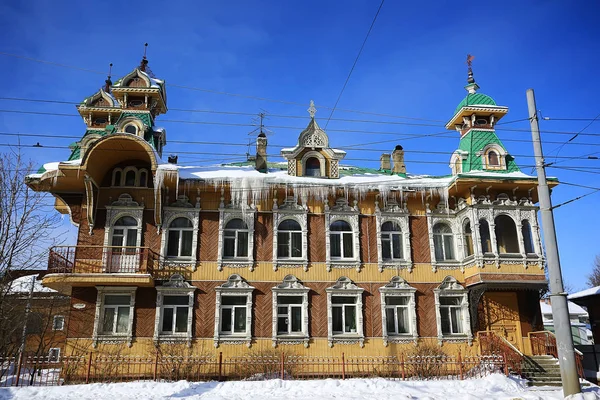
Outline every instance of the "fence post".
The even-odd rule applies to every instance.
[[[284,352],[281,352],[280,372],[280,379],[284,380]]]
[[[342,354],[342,380],[345,380],[345,356],[343,351]]]
[[[157,379],[158,367],[159,359],[159,355],[158,351],[156,352],[155,361],[153,375],[153,380],[156,381]]]
[[[86,376],[85,383],[88,384],[89,382],[91,370],[92,361],[93,353],[94,352],[90,351],[87,365]]]
[[[461,355],[461,351],[459,349],[457,358],[459,371],[460,380],[463,380],[463,368]]]
[[[401,372],[402,380],[405,380],[405,367],[404,360],[404,356],[401,352],[400,356],[401,358],[400,364],[401,368]]]
[[[221,381],[222,379],[222,352],[219,352],[218,370],[218,381]]]
[[[16,377],[15,382],[15,386],[19,386],[20,377],[22,366],[23,361],[24,357],[23,356],[23,352],[20,352],[19,355],[17,363]]]

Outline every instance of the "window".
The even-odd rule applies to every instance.
[[[473,242],[471,224],[470,226],[470,221],[467,219],[464,225],[464,242],[465,256],[468,257],[473,255],[474,253]]]
[[[188,317],[190,313],[189,302],[189,296],[173,295],[165,295],[163,299],[161,330],[161,334],[169,334],[188,333]]]
[[[300,224],[296,221],[292,219],[286,219],[281,222],[278,227],[277,240],[277,258],[281,259],[284,258],[302,258],[302,230]]]
[[[128,187],[132,187],[136,186],[136,170],[132,169],[130,169],[125,173],[125,177],[124,186]]]
[[[451,230],[449,226],[442,223],[437,223],[433,228],[433,236],[434,241],[435,257],[436,261],[450,261],[455,260],[454,251],[453,235]]]
[[[130,310],[131,295],[119,294],[104,295],[104,301],[102,313],[102,320],[100,334],[107,335],[112,335],[127,334],[129,330],[130,315],[131,309]]]
[[[381,241],[382,257],[383,261],[387,261],[403,259],[403,251],[402,234],[400,226],[396,223],[388,221],[382,224],[381,229]]]
[[[495,230],[498,252],[501,254],[514,253],[520,253],[518,240],[516,226],[514,220],[510,217],[506,215],[500,215],[495,218]]]
[[[133,217],[127,216],[123,216],[117,220],[111,230],[110,246],[106,252],[105,257],[106,272],[113,273],[137,272],[139,268],[139,253],[137,253],[138,237],[138,231],[137,222]]]
[[[195,287],[189,284],[181,274],[173,274],[170,278],[161,285],[156,287],[157,293],[154,340],[156,344],[163,339],[167,341],[176,341],[185,340],[191,345],[194,298]]]
[[[64,329],[64,316],[58,315],[57,315],[53,317],[53,319],[52,330],[59,331],[65,330]]]
[[[321,168],[319,159],[315,157],[311,157],[307,159],[306,158],[305,167],[305,176],[317,177],[321,177]]]
[[[140,170],[139,177],[140,175],[139,182],[139,186],[142,187],[147,187],[148,185],[148,172],[144,169],[145,170]]]
[[[415,295],[416,289],[412,287],[402,278],[395,276],[384,286],[379,288],[381,296],[382,330],[382,334],[385,347],[389,342],[396,343],[404,343],[408,340],[413,341],[417,340],[416,318]]]
[[[59,348],[50,348],[48,355],[48,362],[58,362],[60,361],[60,357],[61,349]]]
[[[492,167],[496,167],[500,166],[499,157],[498,153],[492,150],[493,151],[489,151],[487,155],[488,157],[488,166]]]
[[[535,250],[533,244],[533,239],[531,226],[528,220],[523,220],[522,223],[522,233],[524,244],[524,249],[526,254],[535,254]]]
[[[385,298],[386,316],[386,322],[387,334],[392,335],[407,334],[410,332],[408,311],[408,306],[409,298],[405,296],[389,296]]]
[[[444,335],[463,334],[463,330],[462,315],[461,298],[452,296],[447,296],[445,297],[440,297],[440,306],[441,324],[442,334]]]
[[[122,175],[122,171],[119,167],[119,169],[116,169],[113,171],[113,175],[112,186],[121,186]]]
[[[215,345],[217,346],[222,342],[228,342],[237,343],[244,342],[250,345],[251,340],[252,304],[252,294],[254,287],[250,286],[242,277],[236,274],[232,274],[225,283],[215,289],[217,293],[215,313]]]
[[[348,339],[353,340],[363,346],[364,342],[363,327],[362,304],[362,297],[363,289],[355,285],[351,280],[346,277],[340,277],[334,285],[326,290],[328,298],[328,338],[331,347],[338,337],[345,341]]]
[[[308,347],[308,295],[309,289],[304,286],[294,275],[287,275],[280,284],[272,288],[273,294],[273,315],[278,316],[273,322],[273,344],[275,345],[281,340],[293,342],[302,342]]]
[[[481,245],[482,252],[483,254],[488,253],[493,253],[491,241],[489,223],[484,219],[479,220],[479,229]]]
[[[330,224],[330,250],[331,258],[354,258],[353,249],[353,234],[351,226],[348,222],[341,220],[337,220]]]
[[[138,130],[137,126],[133,125],[127,125],[125,128],[125,132],[128,133],[132,134],[137,135]]]
[[[224,231],[224,235],[223,258],[247,258],[249,250],[249,232],[248,227],[242,219],[231,219],[226,225]]]
[[[302,333],[302,296],[278,296],[277,317],[277,335],[286,334]]]
[[[180,217],[175,219],[170,223],[168,231],[167,247],[167,251],[166,253],[167,257],[178,258],[191,258],[192,254],[194,229],[191,221],[188,218]]]

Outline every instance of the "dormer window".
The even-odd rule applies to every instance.
[[[488,119],[487,118],[477,117],[476,121],[475,122],[475,126],[479,126],[488,125],[489,123]]]
[[[500,165],[499,161],[499,157],[497,153],[494,151],[490,151],[488,154],[488,165],[491,167],[496,167]]]
[[[100,117],[93,120],[93,125],[98,126],[103,125],[107,123],[107,119],[104,117]]]
[[[485,169],[500,170],[506,169],[506,159],[507,153],[502,147],[497,144],[490,144],[484,148],[481,154],[482,156],[482,163]]]
[[[140,169],[130,166],[123,169],[121,168],[115,168],[112,173],[112,177],[111,186],[116,187],[148,187],[148,170],[144,168]]]
[[[311,157],[306,160],[305,169],[305,176],[320,177],[321,177],[321,170],[320,161],[315,157]]]
[[[132,135],[137,135],[138,129],[136,125],[131,124],[126,126],[124,131],[127,133],[134,134]]]

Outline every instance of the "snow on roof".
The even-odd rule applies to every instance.
[[[568,297],[568,299],[577,299],[581,298],[600,294],[600,286],[596,286],[582,291],[571,294]]]
[[[499,177],[512,178],[537,178],[534,176],[525,174],[525,173],[518,171],[506,173],[501,173],[490,171],[476,170],[464,173],[460,173],[460,176],[464,176],[487,177],[491,177],[495,178]]]
[[[569,314],[572,315],[588,315],[587,311],[578,305],[570,301],[568,302]],[[551,304],[548,304],[543,301],[540,301],[540,306],[542,314],[552,314],[552,311]]]
[[[34,293],[48,293],[57,292],[54,290],[43,286],[41,281],[36,279],[37,275],[34,274],[20,277],[12,281],[10,285],[9,294],[17,294],[22,293],[27,294],[30,292],[32,279],[34,279]]]

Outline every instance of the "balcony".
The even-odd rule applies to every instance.
[[[149,249],[144,247],[84,246],[58,246],[50,249],[48,263],[48,272],[43,281],[44,285],[62,292],[69,292],[73,286],[117,285],[128,286],[154,286],[154,274],[161,268],[160,255]]]

